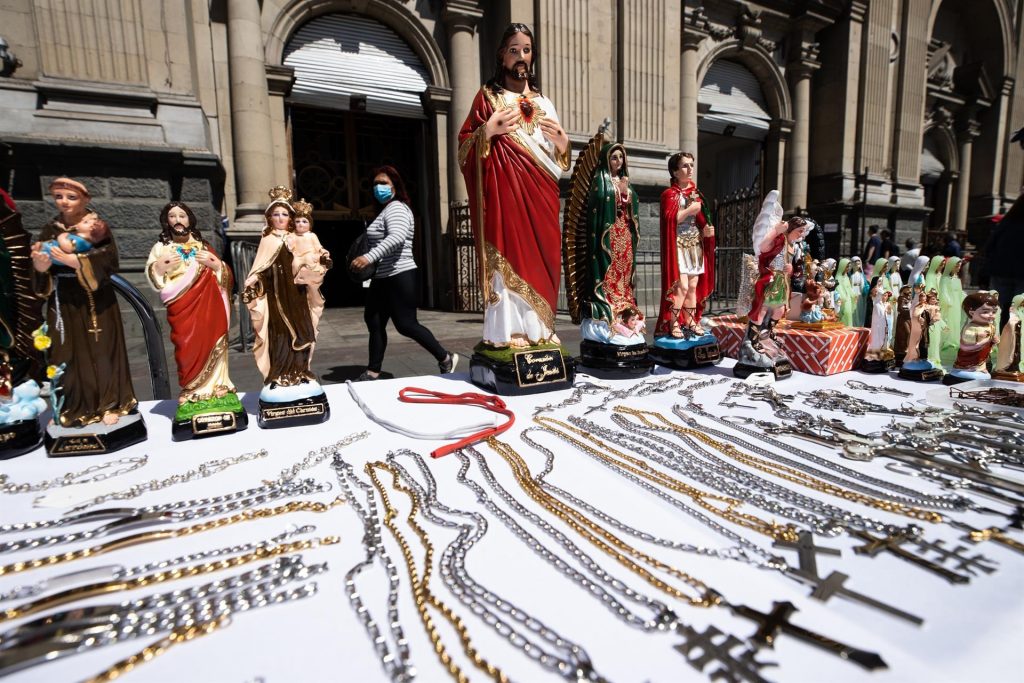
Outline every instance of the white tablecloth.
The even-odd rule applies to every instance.
[[[920,628],[839,597],[824,603],[808,598],[808,589],[772,571],[636,543],[717,589],[730,600],[768,612],[773,601],[791,600],[799,609],[792,622],[882,656],[890,668],[872,674],[783,634],[759,659],[779,664],[761,673],[774,681],[1020,681],[1024,666],[1024,557],[990,542],[969,548],[999,563],[995,574],[977,576],[967,586],[956,586],[885,553],[873,559],[853,553],[854,540],[845,538],[815,540],[818,544],[842,549],[842,557],[817,557],[822,577],[836,569],[850,576],[846,586],[926,619]],[[317,524],[316,535],[341,534],[342,544],[305,553],[307,562],[329,562],[330,571],[318,577],[319,593],[313,598],[238,615],[227,629],[174,649],[128,675],[131,681],[373,681],[385,679],[367,636],[345,597],[343,574],[364,556],[356,513],[344,505],[325,514],[301,513],[236,525],[188,537],[139,546],[89,560],[0,578],[0,591],[74,569],[117,563],[128,567],[189,552],[266,539],[297,523]],[[343,385],[327,386],[332,414],[327,424],[278,430],[259,430],[253,415],[245,433],[174,444],[169,440],[173,402],[143,404],[150,440],[109,456],[49,459],[40,451],[0,464],[13,482],[36,482],[112,458],[145,453],[151,458],[145,467],[107,482],[111,491],[180,472],[209,460],[265,448],[270,456],[230,468],[210,478],[144,495],[128,504],[143,505],[213,495],[258,485],[315,450],[356,431],[369,430],[372,436],[342,451],[361,473],[364,462],[380,459],[392,448],[411,448],[424,455],[441,443],[412,440],[381,430],[355,406]],[[704,680],[673,647],[683,639],[673,634],[647,634],[627,626],[524,546],[497,520],[488,515],[489,531],[468,557],[468,569],[476,580],[522,607],[589,651],[598,671],[611,681]],[[678,541],[724,548],[732,544],[698,522],[550,436],[540,436],[542,443],[557,450],[555,470],[547,479],[627,522]],[[484,411],[463,407],[406,405],[396,401],[399,388],[416,386],[453,393],[476,390],[459,375],[361,383],[356,387],[375,411],[412,428],[426,430],[480,421]],[[462,617],[479,652],[517,681],[555,678],[502,640],[453,597],[436,574],[431,586]],[[11,682],[78,680],[97,673],[155,639],[146,637],[30,669],[10,677]],[[421,681],[447,680],[416,615],[399,549],[385,528],[384,539],[402,577],[400,615]],[[518,432],[530,424],[534,406],[562,401],[569,392],[506,399],[518,420],[506,437],[537,472],[544,458],[519,440]],[[701,610],[678,604],[672,605],[686,622],[699,629],[711,625],[742,638],[752,634],[756,626],[721,609]],[[443,503],[480,510],[472,493],[455,481],[458,460],[450,456],[430,462]],[[375,565],[357,583],[368,607],[386,634],[383,571]],[[777,387],[785,393],[840,386],[849,377],[880,383],[887,379],[852,373],[824,378],[797,373]],[[31,495],[3,495],[3,522],[50,518],[60,511],[33,508]],[[579,544],[612,573],[655,598],[666,598],[581,539]],[[210,581],[218,574],[95,599],[92,603],[111,603]],[[464,657],[454,633],[435,615],[448,649],[473,681],[487,678]],[[482,445],[493,470],[520,501],[534,509],[499,456]],[[843,463],[878,476],[898,477],[904,485],[939,492],[926,482],[889,473],[881,463]],[[672,392],[625,402],[670,413],[671,406],[684,400]],[[926,535],[956,547],[962,534],[946,526],[927,525]],[[704,405],[721,415],[727,410],[716,405],[728,387],[720,386],[699,393]],[[325,462],[309,474],[336,485],[318,499],[327,500],[339,493],[333,472]],[[438,552],[454,537],[453,531],[426,524]],[[562,419],[604,399],[592,396],[553,415]],[[867,432],[882,427],[886,417],[848,418]],[[770,417],[766,403],[732,409],[732,413]],[[999,519],[965,514],[958,517],[977,526],[1001,523]],[[902,524],[907,519],[860,507],[860,513]],[[4,554],[4,562],[49,554],[50,550]],[[897,384],[920,397],[936,385]],[[730,361],[703,374],[731,375]],[[768,539],[738,528],[753,541],[767,548]],[[856,395],[895,405],[900,399]],[[606,412],[587,416],[610,426]],[[409,502],[401,495],[391,494],[405,512]],[[483,484],[475,464],[469,476]],[[829,451],[794,441],[825,456]],[[780,551],[794,566],[796,553]],[[400,526],[412,541],[414,537],[400,518]],[[252,410],[255,394],[244,401]],[[414,544],[418,563],[423,551]]]

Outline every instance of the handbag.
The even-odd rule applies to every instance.
[[[352,261],[359,256],[364,255],[369,251],[366,231],[364,230],[351,244],[348,249],[346,255],[347,272],[350,279],[356,283],[361,283],[372,278],[376,270],[376,263],[371,263],[362,268],[353,268],[351,265]]]

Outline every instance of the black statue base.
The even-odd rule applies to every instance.
[[[895,360],[892,358],[886,360],[874,359],[870,360],[866,359],[862,361],[859,367],[861,371],[873,374],[878,374],[887,373],[895,367]]]
[[[755,373],[772,373],[776,381],[780,381],[791,376],[793,371],[792,366],[788,359],[783,359],[770,366],[754,365],[741,362],[737,362],[733,369],[734,376],[744,379]]]
[[[685,370],[700,367],[710,366],[719,364],[723,358],[717,341],[675,348],[670,348],[659,345],[656,339],[655,344],[650,347],[649,352],[650,357],[656,364],[673,369]]]
[[[910,369],[904,366],[899,369],[898,377],[908,380],[922,382],[932,382],[940,379],[944,376],[944,372],[941,368]]]
[[[623,379],[643,376],[649,374],[655,364],[648,355],[649,350],[646,343],[627,345],[606,344],[584,339],[580,344],[579,370],[596,377],[606,379]]]
[[[945,374],[942,378],[942,383],[945,385],[950,386],[972,381],[977,378],[963,377],[958,376],[952,372]]]
[[[228,434],[245,430],[248,425],[248,415],[244,412],[223,411],[207,413],[193,416],[190,420],[172,420],[172,441],[180,441],[211,436]]]
[[[511,361],[501,361],[478,352],[474,353],[470,360],[470,380],[479,387],[496,394],[509,396],[528,395],[568,389],[572,387],[575,376],[575,364],[573,358],[564,356],[557,347],[535,350],[526,350],[514,353]]]
[[[20,420],[0,427],[0,460],[10,459],[22,455],[35,449],[43,443],[43,433],[39,419],[32,419]]]
[[[47,453],[51,457],[59,457],[106,454],[114,452],[143,441],[147,438],[147,429],[142,417],[137,411],[121,417],[115,425],[106,425],[101,422],[78,428],[68,428],[52,423],[47,427],[44,439]]]
[[[330,407],[326,394],[322,392],[314,396],[285,402],[267,402],[261,399],[257,402],[259,408],[257,418],[259,427],[265,429],[273,429],[320,424],[328,420],[330,416]]]

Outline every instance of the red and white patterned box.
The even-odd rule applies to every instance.
[[[830,375],[852,370],[859,366],[867,347],[869,335],[868,328],[842,328],[830,330],[808,330],[794,329],[784,322],[775,330],[780,345],[787,354],[795,370],[817,375]],[[715,324],[712,331],[718,342],[723,355],[737,359],[741,342],[745,336],[747,324],[734,315],[723,315],[712,318]]]

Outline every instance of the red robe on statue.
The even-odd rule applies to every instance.
[[[470,211],[481,259],[485,305],[484,340],[496,345],[507,344],[512,334],[524,335],[532,343],[547,340],[539,337],[553,335],[561,262],[561,238],[558,175],[568,167],[568,154],[553,158],[539,134],[538,120],[544,117],[557,120],[552,104],[536,92],[523,96],[504,91],[494,92],[486,85],[477,94],[459,135],[459,158],[469,194]],[[518,105],[521,116],[519,131],[486,139],[483,126],[497,108],[507,108]],[[538,325],[520,321],[521,312],[531,310],[547,331],[541,334]],[[492,286],[495,272],[501,276],[502,302]],[[492,309],[507,305],[519,308],[513,313],[495,313]],[[518,295],[514,302],[508,294]]]
[[[171,332],[170,336],[175,349],[175,358],[178,369],[178,379],[181,387],[188,387],[196,381],[209,363],[211,354],[220,339],[226,338],[228,322],[217,278],[209,269],[203,268],[197,280],[183,295],[167,304],[167,317]]]
[[[770,248],[758,255],[758,278],[755,283],[751,306],[748,316],[750,320],[756,319],[764,303],[765,293],[774,276],[774,272],[769,268],[773,259],[785,248],[787,243],[785,234],[778,234],[774,239]]]
[[[702,211],[695,216],[695,224],[703,236],[703,230],[709,223],[709,208],[701,192],[692,183],[684,190],[674,180],[672,185],[661,194],[660,205],[661,267],[661,291],[663,295],[655,336],[666,336],[671,334],[673,322],[683,325],[682,312],[677,316],[673,316],[669,294],[680,280],[680,271],[677,246],[677,223],[676,218],[682,197],[689,199],[696,198],[702,203]],[[702,316],[706,301],[714,291],[715,277],[715,260],[716,238],[712,237],[703,237],[702,242],[704,273],[698,277],[696,289],[697,319]]]

